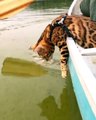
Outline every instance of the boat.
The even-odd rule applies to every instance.
[[[33,0],[0,0],[0,19],[5,19],[10,17],[16,14],[27,7],[33,2],[35,1]]]
[[[84,49],[77,46],[72,38],[68,38],[67,41],[68,48],[69,52],[69,56],[68,65],[72,81],[73,87],[77,101],[81,115],[83,120],[96,120],[96,48]],[[71,5],[68,12],[69,15],[75,14],[75,10],[80,12],[79,8],[78,6],[76,9],[76,5],[80,5],[80,0],[74,0]],[[78,14],[77,12],[76,14]],[[78,13],[80,14],[82,13]]]

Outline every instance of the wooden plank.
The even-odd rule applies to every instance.
[[[27,7],[28,6],[33,2],[35,1],[33,0],[3,0],[1,1],[0,2],[0,19],[3,19],[8,18],[16,14]]]

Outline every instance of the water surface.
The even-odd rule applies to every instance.
[[[39,59],[37,55],[29,49],[30,46],[35,44],[39,37],[46,26],[48,24],[56,17],[61,14],[65,13],[68,11],[68,7],[71,2],[72,1],[62,0],[49,0],[43,1],[43,0],[35,3],[25,10],[11,18],[3,20],[0,21],[0,71],[1,69],[0,78],[0,120],[81,120],[81,116],[78,107],[74,93],[71,82],[70,76],[68,73],[68,77],[66,79],[62,79],[61,74],[59,62],[59,59],[60,55],[57,48],[54,54],[53,61],[49,62],[45,62]]]

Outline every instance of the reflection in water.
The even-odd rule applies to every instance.
[[[3,66],[1,71],[3,75],[9,75],[22,76],[29,77],[27,76],[33,77],[31,76],[35,77],[38,77],[46,74],[47,72],[47,71],[44,67],[39,65],[34,62],[29,61],[21,59],[13,58],[9,57],[5,59],[3,63]]]
[[[66,81],[67,83],[65,84],[67,84],[66,88],[63,88],[63,91],[60,97],[60,107],[58,107],[58,105],[56,103],[54,96],[51,96],[51,95],[44,99],[39,105],[42,110],[41,115],[42,116],[46,117],[47,118],[49,119],[47,120],[82,120],[82,119],[77,107],[75,106],[77,106],[76,102],[74,98],[75,98],[72,88],[72,84],[71,83],[70,78]]]

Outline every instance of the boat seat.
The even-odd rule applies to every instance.
[[[94,56],[92,55],[96,56],[96,48],[87,48],[89,49],[85,49],[81,50],[81,55],[86,56]]]

